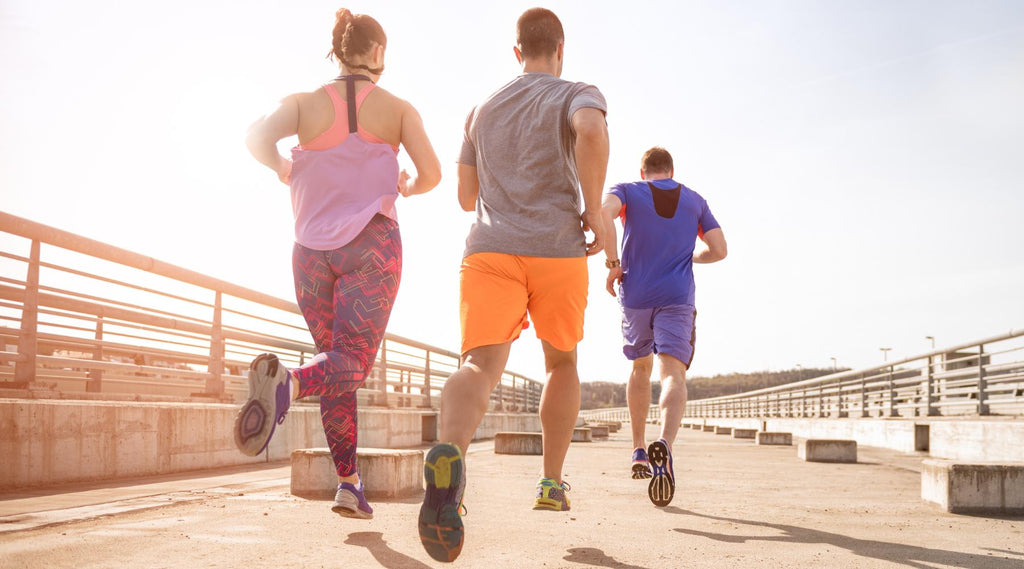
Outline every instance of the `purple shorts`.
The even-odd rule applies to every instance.
[[[634,309],[623,306],[622,330],[623,334],[623,353],[630,360],[635,360],[649,355],[653,353],[664,354],[677,358],[689,368],[694,355],[696,310],[694,306],[685,304],[651,308]]]

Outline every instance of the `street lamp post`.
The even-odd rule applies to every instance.
[[[833,372],[836,372],[837,370],[837,358],[835,357],[830,357],[830,358],[832,362]]]
[[[926,340],[930,341],[931,345],[931,349],[934,350],[935,348],[935,338],[932,336],[925,336]]]
[[[886,347],[879,348],[879,349],[883,354],[883,361],[887,361],[887,353],[893,348]]]

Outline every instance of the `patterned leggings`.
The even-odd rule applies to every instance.
[[[356,238],[341,248],[329,251],[312,250],[296,243],[293,250],[293,269],[297,301],[315,342],[318,354],[302,366],[290,371],[299,381],[299,397],[319,395],[323,427],[338,474],[346,477],[356,472],[357,426],[357,405],[356,390],[363,385],[374,364],[399,286],[402,261],[401,239],[397,222],[377,214]]]

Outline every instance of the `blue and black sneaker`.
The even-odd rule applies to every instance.
[[[652,474],[647,453],[643,448],[635,448],[632,455],[631,479],[648,479],[652,477]]]
[[[673,500],[675,485],[672,456],[667,444],[664,440],[660,439],[649,445],[647,452],[653,473],[648,489],[649,498],[656,507],[665,507]]]

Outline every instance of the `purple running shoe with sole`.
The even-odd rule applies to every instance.
[[[373,510],[368,503],[364,495],[364,486],[360,480],[359,485],[356,486],[350,483],[340,483],[337,490],[334,503],[332,507],[332,511],[344,517],[364,519],[371,519],[373,516]]]
[[[274,354],[264,353],[253,360],[248,373],[249,385],[248,399],[236,416],[234,427],[234,438],[237,448],[246,456],[256,456],[263,452],[269,443],[277,424],[282,423],[290,406],[289,373]]]

